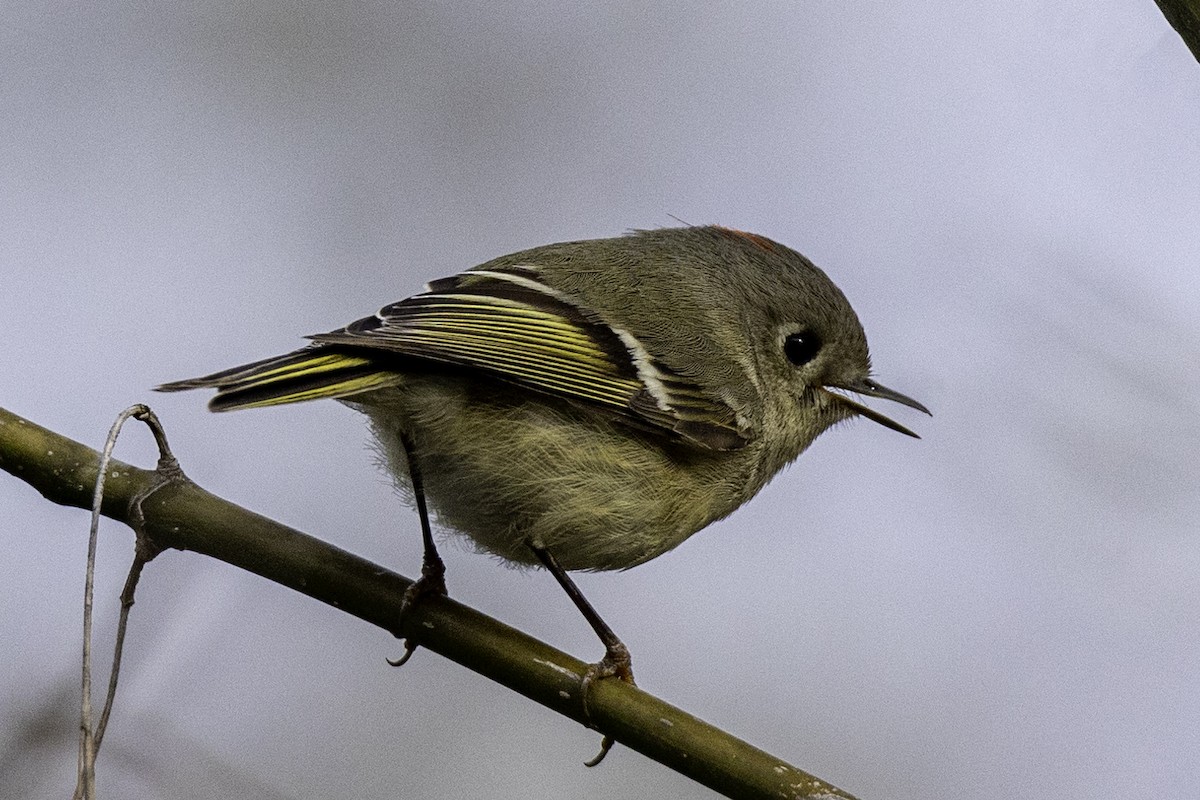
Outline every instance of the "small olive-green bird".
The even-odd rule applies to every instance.
[[[630,675],[627,651],[575,588],[566,571],[627,569],[660,555],[743,504],[832,424],[859,415],[911,436],[916,435],[847,393],[897,402],[928,414],[923,405],[874,381],[863,327],[842,292],[804,256],[765,237],[717,226],[641,231],[615,238],[553,244],[507,255],[429,285],[425,291],[338,330],[310,337],[313,343],[295,352],[159,388],[168,391],[214,387],[210,408],[216,412],[333,397],[365,413],[400,485],[424,513],[425,497],[442,525],[469,537],[479,548],[511,562],[542,565],[553,571],[608,648],[598,674]],[[422,587],[442,592],[441,567],[422,512],[426,550]]]

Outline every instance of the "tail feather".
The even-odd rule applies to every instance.
[[[397,372],[380,368],[378,363],[367,358],[340,352],[330,348],[317,346],[233,368],[198,378],[168,383],[157,387],[158,391],[171,392],[202,388],[216,388],[217,393],[208,404],[211,411],[218,411],[271,406],[324,398],[342,398],[398,384],[402,378]]]

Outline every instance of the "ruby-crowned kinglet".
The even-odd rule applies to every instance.
[[[441,523],[511,563],[541,563],[556,574],[609,650],[600,672],[630,678],[628,654],[575,588],[564,570],[624,570],[660,555],[746,502],[830,425],[860,415],[912,436],[911,431],[848,396],[846,392],[894,401],[928,413],[924,406],[871,380],[866,336],[843,293],[803,255],[761,236],[712,226],[642,231],[616,238],[553,244],[493,259],[336,331],[311,337],[314,343],[293,353],[159,388],[169,391],[205,387],[218,389],[209,407],[219,411],[334,397],[366,413],[401,488],[414,494],[422,512],[426,495]],[[426,526],[425,583],[440,583],[440,565]]]

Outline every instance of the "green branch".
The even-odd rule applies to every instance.
[[[413,636],[418,643],[584,725],[585,716],[579,689],[587,664],[448,598],[428,597],[406,614],[403,629],[397,626],[401,597],[411,581],[331,545],[225,501],[185,479],[165,480],[158,473],[113,461],[107,476],[102,514],[127,524],[136,518],[139,497],[145,534],[157,547],[188,550],[217,558],[289,587],[402,637]],[[636,688],[614,679],[594,682],[587,705],[593,727],[621,743],[731,798],[838,798],[853,800],[852,796]],[[90,509],[99,455],[92,449],[32,423],[0,408],[0,468],[24,480],[53,502]]]
[[[1196,58],[1200,61],[1200,0],[1155,0],[1164,16],[1181,37]]]

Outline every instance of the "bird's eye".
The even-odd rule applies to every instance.
[[[784,343],[784,352],[786,357],[794,366],[799,367],[811,362],[818,354],[823,343],[818,335],[810,331],[800,331],[786,336]]]

